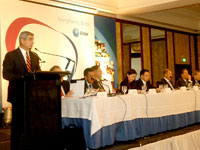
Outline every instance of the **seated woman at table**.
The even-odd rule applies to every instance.
[[[130,69],[126,74],[126,76],[124,80],[120,83],[120,91],[123,92],[122,90],[122,86],[127,86],[127,90],[126,93],[128,93],[128,90],[131,89],[136,89],[136,81],[135,81],[137,73],[134,69]]]

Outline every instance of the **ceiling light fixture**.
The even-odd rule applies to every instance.
[[[49,6],[60,8],[76,11],[81,12],[92,14],[98,14],[98,10],[95,8],[87,6],[82,5],[69,2],[68,2],[61,0],[19,0],[22,1],[29,2],[33,3],[40,4],[44,5]]]
[[[54,3],[50,3],[53,5],[59,7],[63,7],[67,9],[75,10],[76,11],[89,13],[94,14],[98,14],[98,10],[97,8],[84,5],[76,3],[70,2],[68,2],[64,0],[48,0]]]

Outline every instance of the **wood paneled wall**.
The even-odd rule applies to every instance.
[[[153,60],[152,58],[152,64],[153,80],[153,85],[156,86],[156,82],[161,80],[163,77],[163,70],[167,68],[167,63],[166,58],[167,60],[166,54],[166,50],[165,39],[161,40],[157,40],[151,41],[152,56]]]
[[[193,74],[195,70],[200,69],[200,36],[197,36],[197,42],[195,44],[195,40],[196,36],[177,32],[167,31],[166,32],[165,41],[164,39],[165,44],[153,43],[150,39],[150,27],[147,27],[141,26],[141,50],[142,64],[142,68],[147,69],[150,71],[150,76],[153,76],[149,79],[153,79],[154,84],[156,83],[155,82],[161,78],[162,71],[166,68],[170,68],[168,69],[172,70],[173,76],[172,82],[175,83],[175,75],[177,74],[176,70],[175,70],[178,65],[186,65],[191,66],[191,70]],[[118,69],[118,73],[119,83],[123,80],[125,73],[131,68],[130,63],[130,50],[128,45],[123,47],[122,43],[123,39],[122,38],[122,30],[121,23],[117,21],[116,25],[117,43],[117,51]],[[186,62],[182,62],[182,58],[186,58],[187,60]],[[197,48],[197,50],[195,50],[196,45],[197,43]],[[156,48],[160,47],[160,50]],[[162,63],[159,62],[162,61]],[[165,53],[164,51],[165,48]],[[164,55],[161,54],[163,53]]]
[[[174,33],[170,32],[167,31],[166,35],[167,53],[167,64],[168,68],[172,71],[173,76],[172,81],[174,85],[175,83],[175,70],[174,55],[174,48],[173,44],[174,46],[173,38],[173,34]]]
[[[200,70],[200,36],[197,36],[197,52],[198,64],[198,68],[196,69]]]
[[[123,68],[123,59],[124,61],[123,52],[123,41],[122,43],[123,39],[122,32],[122,27],[120,22],[116,22],[116,35],[117,51],[117,55],[118,71],[118,88],[120,84],[123,79],[123,71],[124,73]]]
[[[190,53],[189,40],[189,36],[185,34],[178,33],[174,33],[174,38],[175,54],[175,64],[185,64],[190,65]],[[182,58],[186,58],[187,61],[186,62],[182,62]]]
[[[142,56],[143,64],[142,68],[147,69],[149,70],[150,74],[151,77],[151,60],[150,45],[150,31],[149,27],[142,27],[142,49],[141,53],[142,51]]]
[[[194,43],[195,45],[194,40],[194,36],[190,36],[190,50],[191,54],[190,52],[191,56],[191,66],[192,76],[193,76],[196,69],[195,60],[195,48]]]
[[[123,74],[124,72],[124,77],[125,77],[127,72],[131,67],[131,62],[130,64],[131,59],[130,54],[130,45],[124,45],[123,48],[124,59],[124,63],[123,66],[124,64],[124,69]]]

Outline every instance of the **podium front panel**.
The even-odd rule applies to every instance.
[[[32,78],[29,79],[31,80],[26,80],[24,83],[25,87],[24,94],[25,117],[24,115],[25,121],[24,127],[25,144],[27,148],[28,149],[36,149],[57,147],[59,145],[61,126],[61,104],[60,81],[60,77],[58,76],[51,76],[50,78],[46,75],[42,75],[42,77],[36,76],[37,78],[36,79]]]

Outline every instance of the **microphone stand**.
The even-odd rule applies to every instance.
[[[104,85],[109,89],[108,96],[111,96],[112,95],[110,89],[110,88],[106,83],[105,85],[102,81],[101,83],[103,85]],[[105,89],[105,91],[106,91],[106,90]]]
[[[74,63],[73,67],[73,71],[74,69],[75,61],[67,57],[60,55],[50,53],[44,52],[41,51],[36,48],[34,49],[39,52],[44,54],[49,55],[55,56],[67,59],[68,61],[66,67],[65,66],[65,70],[66,72],[69,65],[71,61],[72,62]],[[69,75],[70,74],[67,74],[68,78],[70,78]]]

